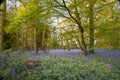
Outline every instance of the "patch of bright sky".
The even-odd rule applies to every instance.
[[[57,25],[65,19],[61,17],[58,17],[60,18],[55,17],[52,17],[53,21],[53,26],[55,27],[59,26]]]
[[[20,6],[20,2],[17,1],[16,3],[12,0],[7,0],[7,9],[9,12],[10,7],[16,4],[17,7]]]

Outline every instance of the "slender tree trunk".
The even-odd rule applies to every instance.
[[[34,25],[35,30],[34,35],[34,43],[35,53],[38,53],[38,49],[37,40],[37,25]]]
[[[83,50],[83,48],[78,37],[75,37],[77,42],[78,42],[80,49]]]
[[[44,24],[43,28],[42,39],[42,49],[45,53],[46,52],[45,45],[45,34],[46,26]]]
[[[81,38],[81,41],[83,49],[83,53],[85,56],[88,55],[87,51],[87,47],[85,41],[83,34],[83,33],[80,34]]]
[[[85,55],[87,55],[87,47],[85,41],[84,35],[84,31],[81,25],[81,18],[77,8],[77,5],[76,0],[74,0],[76,6],[75,7],[75,16],[79,24],[78,25],[78,29],[79,27],[81,41],[83,53]]]
[[[3,20],[1,15],[1,11],[0,13],[0,52],[3,51]]]
[[[4,1],[0,6],[0,52],[3,51],[4,47],[3,40],[3,36],[4,32],[3,34],[3,28],[5,25],[5,20],[6,14],[5,16],[6,12],[6,0],[4,0]]]
[[[89,52],[90,54],[94,54],[94,20],[92,19],[94,19],[93,15],[94,15],[93,11],[94,5],[93,1],[90,1],[89,6]]]
[[[0,52],[3,51],[3,12],[0,12]]]

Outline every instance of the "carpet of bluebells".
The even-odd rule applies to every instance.
[[[96,54],[94,54],[86,56],[81,55],[81,50],[70,50],[72,51],[64,50],[50,50],[49,52],[45,53],[41,52],[41,51],[37,54],[35,54],[31,51],[22,52],[20,51],[12,51],[12,52],[8,50],[9,51],[5,51],[2,53],[0,53],[0,80],[120,80],[120,51],[118,50],[96,50]],[[30,60],[34,61],[39,64],[39,66],[35,68],[29,69],[27,66],[27,62],[32,61]]]

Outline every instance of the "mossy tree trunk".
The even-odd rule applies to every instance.
[[[94,8],[93,10],[94,6],[94,1],[89,1],[89,52],[90,54],[94,54],[94,10],[93,12]]]
[[[5,29],[3,29],[5,25],[5,21],[6,13],[6,0],[4,0],[2,4],[0,6],[0,52],[3,51],[4,47],[3,41],[3,37],[4,33],[3,34],[4,30]]]
[[[38,53],[38,47],[37,40],[38,42],[37,37],[37,25],[34,25],[34,30],[35,28],[34,33],[34,45],[35,53]]]

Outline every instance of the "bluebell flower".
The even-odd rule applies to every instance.
[[[69,78],[65,79],[68,80],[72,80]]]
[[[22,77],[25,75],[22,73],[20,73],[19,76]]]
[[[89,80],[87,77],[85,80]]]
[[[0,70],[3,71],[4,69],[5,68],[1,68],[0,66]]]
[[[97,76],[93,76],[94,79],[98,79]]]
[[[10,68],[10,71],[12,75],[15,75],[16,73],[16,71],[12,68]]]

